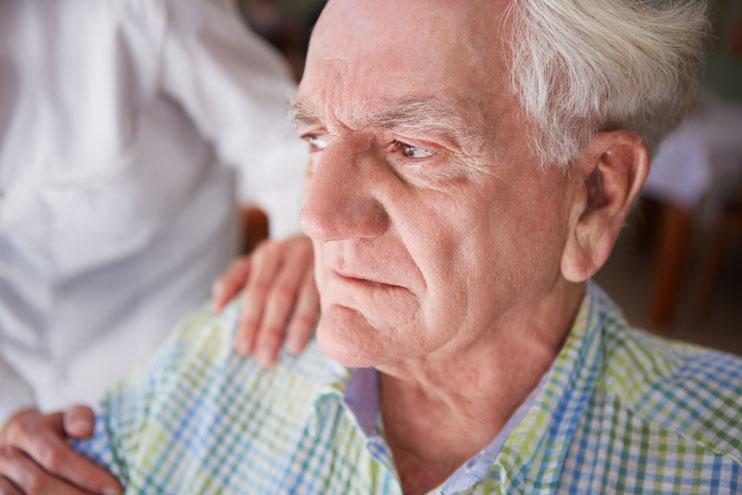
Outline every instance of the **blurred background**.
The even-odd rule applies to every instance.
[[[609,261],[596,278],[623,309],[633,324],[659,334],[712,347],[742,355],[742,3],[738,0],[714,0],[712,8],[713,37],[710,41],[699,109],[672,135],[668,137],[655,154],[650,175],[640,201],[629,219]],[[298,80],[301,74],[311,27],[325,2],[321,0],[239,0],[239,6],[246,22],[287,57]]]

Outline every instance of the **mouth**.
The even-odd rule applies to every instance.
[[[392,284],[385,283],[369,279],[341,273],[336,270],[331,270],[334,276],[343,282],[359,288],[372,289],[383,289],[387,290],[392,289],[404,289],[404,287]]]

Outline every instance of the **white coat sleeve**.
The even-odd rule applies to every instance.
[[[212,143],[220,160],[226,164],[240,167],[239,197],[243,204],[257,204],[269,214],[272,238],[280,238],[298,232],[298,215],[301,204],[303,173],[308,154],[305,146],[296,136],[287,115],[287,100],[295,90],[286,65],[277,52],[244,25],[235,9],[229,9],[228,2],[200,1],[194,2],[172,2],[169,6],[167,30],[161,56],[161,82],[164,92],[180,104],[206,139]]]
[[[0,351],[0,427],[16,412],[21,409],[30,408],[36,406],[32,388],[3,356]]]

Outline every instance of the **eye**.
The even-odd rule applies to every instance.
[[[310,153],[312,153],[324,150],[328,144],[328,140],[327,135],[308,134],[301,137],[309,146]]]
[[[431,157],[436,153],[432,150],[412,145],[399,141],[394,141],[394,145],[396,149],[400,151],[403,156],[407,158],[418,159]]]

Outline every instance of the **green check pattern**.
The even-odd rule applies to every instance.
[[[298,359],[283,355],[278,365],[267,371],[232,354],[232,342],[239,309],[234,305],[217,317],[205,310],[184,321],[150,364],[110,391],[100,404],[96,432],[90,440],[74,444],[79,451],[107,467],[126,485],[127,493],[162,494],[395,494],[402,493],[389,451],[379,431],[366,435],[344,399],[344,390],[353,372],[327,359],[313,343]],[[583,494],[637,493],[648,494],[736,494],[742,487],[742,360],[731,355],[666,340],[629,328],[618,309],[598,287],[590,285],[567,340],[527,412],[508,436],[489,467],[463,493],[523,494],[546,493]],[[448,493],[445,482],[434,493]]]

